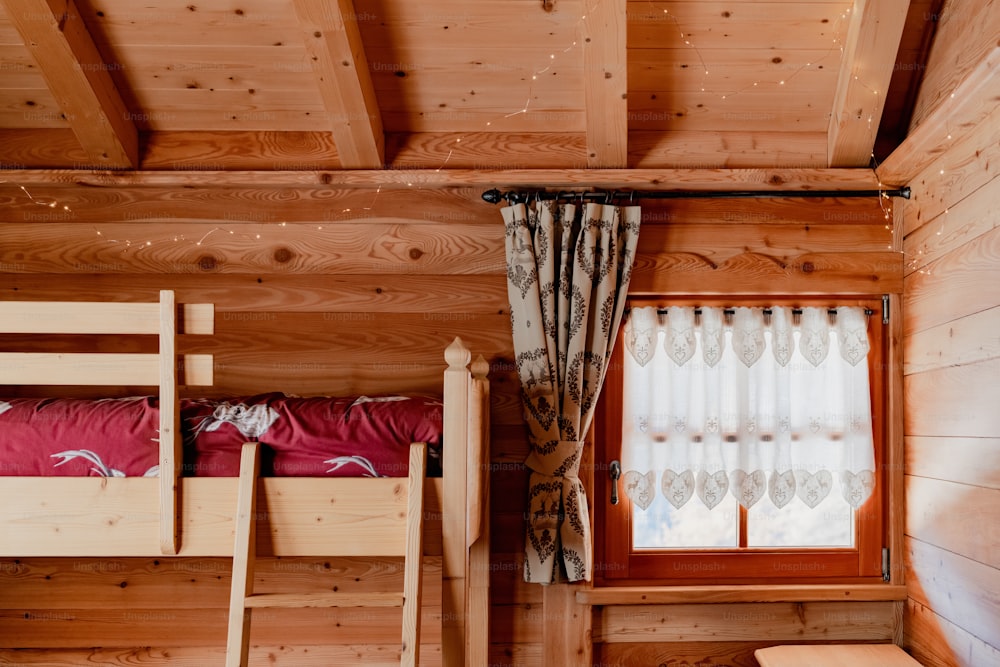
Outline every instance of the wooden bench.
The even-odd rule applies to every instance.
[[[922,665],[895,644],[849,644],[847,645],[784,645],[758,649],[754,653],[760,667],[919,667]]]

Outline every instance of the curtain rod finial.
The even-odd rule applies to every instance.
[[[493,204],[498,204],[502,199],[502,194],[499,190],[495,188],[482,193],[482,199],[487,202]]]

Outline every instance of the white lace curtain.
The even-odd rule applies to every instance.
[[[625,349],[622,462],[624,490],[637,508],[647,509],[658,492],[677,509],[692,500],[712,509],[730,492],[747,509],[766,496],[780,509],[796,499],[814,509],[832,492],[839,493],[854,508],[861,506],[874,490],[874,458],[867,356],[867,317],[862,307],[804,308],[797,312],[788,307],[720,309],[676,306],[661,310],[645,307],[631,309],[624,332]]]

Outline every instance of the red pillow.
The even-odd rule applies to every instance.
[[[38,476],[156,476],[158,472],[158,440],[159,414],[155,399],[148,396],[118,399],[59,399],[17,398],[0,400],[0,475]]]
[[[268,403],[285,396],[281,393],[270,393],[252,396],[223,399],[181,399],[181,417],[184,436],[184,459],[181,475],[211,477],[226,476],[231,477],[238,476],[242,444],[249,441],[258,441],[258,437],[268,425]],[[264,452],[265,464],[268,452]]]
[[[240,450],[244,442],[257,441],[265,444],[260,474],[279,476],[407,476],[409,445],[413,442],[427,442],[429,446],[429,470],[439,470],[443,410],[441,400],[422,396],[334,397],[291,397],[278,393],[213,401],[201,399],[182,402],[182,417],[186,434],[185,474],[204,476],[238,476]]]
[[[359,396],[343,398],[325,397],[303,398],[287,397],[271,403],[276,415],[273,425],[259,438],[274,450],[273,474],[277,476],[297,476],[402,477],[408,474],[409,449],[412,442],[428,442],[429,468],[439,468],[442,426],[442,404],[440,400],[421,396]]]

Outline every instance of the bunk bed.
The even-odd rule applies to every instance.
[[[157,461],[132,461],[130,474],[80,453],[86,446],[60,452],[56,463],[72,463],[84,476],[39,476],[35,468],[23,466],[28,476],[19,475],[16,462],[0,466],[0,557],[124,557],[129,556],[234,557],[232,610],[251,606],[254,556],[364,556],[405,555],[409,562],[414,552],[440,554],[442,563],[442,652],[445,665],[486,664],[488,640],[488,440],[489,390],[484,359],[471,363],[471,354],[457,337],[445,351],[441,422],[440,477],[423,476],[429,443],[414,443],[397,476],[382,476],[370,465],[352,465],[367,477],[259,477],[261,445],[251,433],[236,471],[230,476],[184,476],[185,410],[218,409],[219,401],[182,401],[179,388],[213,385],[213,357],[177,353],[181,336],[212,334],[215,310],[211,304],[177,304],[173,292],[161,291],[159,303],[0,302],[0,333],[43,335],[82,334],[150,334],[159,337],[157,354],[120,353],[0,352],[0,385],[91,386],[157,386],[157,396],[115,405],[157,420]],[[412,602],[403,617],[413,636],[413,597],[419,600],[419,584],[408,577],[404,593],[388,593],[386,599]],[[419,648],[411,643],[400,649],[404,663],[415,664]],[[15,400],[0,401],[2,412],[26,407]],[[298,606],[323,606],[313,599]],[[230,638],[241,632],[230,623]]]

